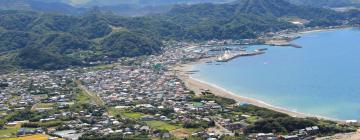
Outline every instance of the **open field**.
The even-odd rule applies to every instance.
[[[52,109],[53,108],[55,104],[53,103],[38,103],[40,104],[35,104],[31,109],[31,110],[42,109]]]
[[[35,134],[37,135],[33,135],[21,137],[11,138],[6,138],[2,140],[48,140],[49,136],[41,134]]]
[[[171,131],[176,129],[180,127],[175,125],[174,125],[166,123],[167,122],[159,121],[150,121],[146,122],[147,124],[148,125],[152,128],[157,129]]]
[[[178,128],[180,129],[176,129],[170,132],[171,134],[178,138],[185,138],[191,136],[191,134],[202,129],[197,128],[192,129],[190,128]]]
[[[77,95],[76,96],[76,101],[81,104],[83,103],[86,104],[84,103],[89,103],[90,99],[83,91],[79,91]]]
[[[145,115],[140,113],[134,112],[124,112],[123,115],[124,116],[129,118],[138,119],[142,117],[143,116]]]
[[[50,108],[54,106],[54,103],[39,103],[38,105],[37,103],[35,107],[38,108]]]
[[[80,93],[82,93],[80,100],[81,98],[82,100],[80,101],[85,101],[85,100],[85,97],[82,97],[83,96],[87,96],[88,99],[86,99],[87,100],[89,100],[89,99],[94,103],[100,106],[104,106],[105,103],[101,100],[101,98],[94,93],[93,93],[87,89],[85,89],[87,88],[83,86],[80,81],[75,81],[75,82],[81,91]]]
[[[0,139],[8,137],[12,137],[15,136],[16,132],[17,134],[18,128],[14,127],[10,127],[12,128],[8,128],[2,129],[0,131]]]
[[[115,116],[119,115],[125,117],[134,119],[138,119],[142,117],[143,116],[144,116],[146,115],[141,113],[135,112],[130,112],[123,109],[121,109],[109,108],[108,111],[110,115]]]

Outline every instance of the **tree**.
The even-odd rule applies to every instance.
[[[4,121],[0,121],[0,129],[3,129],[5,125],[5,122]]]

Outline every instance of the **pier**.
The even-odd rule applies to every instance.
[[[257,49],[252,52],[247,52],[243,51],[236,53],[232,53],[228,51],[227,51],[222,55],[217,57],[216,61],[219,62],[227,62],[232,60],[238,57],[249,56],[253,56],[257,55],[264,54],[266,49]]]

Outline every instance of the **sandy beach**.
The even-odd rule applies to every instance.
[[[194,63],[190,64],[186,64],[179,66],[176,68],[179,72],[178,74],[179,78],[183,80],[188,88],[193,91],[197,94],[201,94],[201,89],[206,89],[217,96],[233,99],[234,99],[239,102],[247,103],[266,108],[274,110],[280,112],[288,114],[295,117],[311,117],[308,115],[304,114],[290,111],[283,109],[277,108],[258,100],[250,98],[240,96],[236,95],[233,93],[213,84],[207,83],[204,81],[192,78],[187,72],[191,69],[191,65],[194,64]]]
[[[294,35],[305,34],[317,32],[332,31],[342,29],[347,29],[358,28],[356,27],[333,27],[335,28],[321,29],[316,29],[312,30],[300,31],[295,33],[291,33],[288,35]]]
[[[227,98],[233,99],[241,103],[246,103],[265,108],[273,110],[279,112],[287,114],[294,117],[302,118],[311,117],[315,117],[321,119],[333,120],[334,121],[343,122],[340,120],[334,119],[308,114],[297,112],[292,111],[278,107],[273,106],[264,102],[260,100],[255,99],[241,96],[231,92],[225,89],[214,84],[199,80],[199,79],[192,78],[190,73],[188,72],[192,70],[191,68],[193,64],[194,65],[200,63],[204,63],[208,61],[213,60],[213,58],[208,58],[206,59],[202,59],[196,62],[189,63],[187,64],[178,65],[174,68],[179,72],[177,72],[177,76],[182,80],[183,80],[187,88],[188,88],[193,91],[197,94],[199,95],[203,89],[206,89],[217,96]]]

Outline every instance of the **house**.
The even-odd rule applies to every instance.
[[[5,124],[8,126],[13,126],[17,125],[17,122],[9,122]]]
[[[277,140],[277,137],[272,133],[258,133],[256,136],[256,140]]]
[[[17,133],[18,136],[21,136],[26,134],[26,132],[25,128],[20,128]]]
[[[231,123],[226,127],[230,130],[235,130],[245,128],[247,125],[248,127],[248,124],[244,122],[233,122],[235,123]]]
[[[54,135],[59,136],[62,138],[70,140],[77,140],[84,134],[82,133],[77,133],[77,131],[75,130],[65,130],[63,131],[58,131],[54,132]]]
[[[317,134],[319,131],[319,127],[317,126],[311,126],[313,127],[309,127],[305,128],[306,132],[311,135]]]
[[[348,124],[357,124],[360,123],[356,120],[346,120],[345,123]]]
[[[161,136],[164,138],[170,138],[171,137],[170,133],[165,133]]]
[[[280,136],[280,140],[300,140],[300,138],[296,135],[290,135],[286,136]]]
[[[150,131],[150,127],[148,126],[142,126],[140,129],[140,131],[145,132],[149,132]]]

